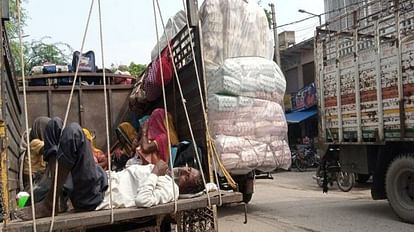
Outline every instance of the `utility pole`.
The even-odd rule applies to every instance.
[[[273,3],[270,3],[269,5],[271,9],[272,19],[272,25],[274,36],[274,60],[279,66],[281,65],[280,60],[279,43],[278,35],[277,30],[276,16],[275,11],[275,7]]]

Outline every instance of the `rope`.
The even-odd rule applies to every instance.
[[[207,114],[201,87],[200,78],[198,67],[195,63],[195,72],[196,74],[199,91],[201,101],[202,109],[205,120],[205,125],[209,147],[209,156],[208,156],[210,159],[210,155],[213,159],[213,165],[215,173],[217,185],[220,193],[220,189],[219,184],[216,164],[214,161],[218,162],[221,170],[226,179],[232,188],[235,189],[237,188],[235,181],[233,179],[230,174],[221,162],[220,157],[219,159],[218,154],[208,126],[208,116]],[[185,0],[182,0],[183,4],[185,12],[186,12],[187,28],[190,40],[191,41],[193,41],[192,34],[191,36],[187,9],[186,7]],[[190,42],[191,51],[192,51],[193,60],[195,61],[196,59],[194,48],[193,44]],[[222,200],[221,198],[221,194],[219,194],[220,198],[220,202]],[[212,175],[210,172],[210,178],[212,179],[211,175]],[[200,30],[201,30],[201,26],[199,25]]]
[[[63,123],[63,129],[64,127],[65,129],[66,125],[71,104],[74,90],[76,83],[76,82],[78,75],[80,63],[80,58],[77,63],[77,65],[71,90],[68,103],[67,106],[65,116]],[[54,184],[53,195],[52,216],[51,223],[49,231],[52,232],[53,230],[54,222],[55,218],[56,198],[57,183],[58,169],[58,163],[56,159],[55,171]],[[92,0],[86,25],[80,51],[80,56],[82,55],[86,38],[87,33],[91,16],[94,3],[94,0]]]
[[[37,232],[36,223],[36,218],[34,198],[33,187],[32,169],[31,160],[31,153],[30,149],[29,132],[28,120],[27,99],[26,89],[25,72],[25,68],[23,52],[22,34],[21,21],[21,9],[20,0],[16,0],[18,15],[19,40],[20,51],[21,71],[22,78],[23,82],[23,89],[24,107],[24,111],[26,132],[26,144],[27,149],[26,149],[28,156],[29,170],[29,174],[30,190],[32,215],[33,229],[34,232]]]
[[[195,62],[196,60],[195,51],[194,46],[192,42],[193,40],[190,29],[187,9],[186,5],[185,0],[182,1],[184,10],[186,14],[186,25],[190,41],[190,46],[194,63],[195,70],[198,87],[201,103],[204,119],[206,131],[206,135],[208,143],[209,143],[211,137],[208,125],[208,117],[206,111],[206,107],[204,101],[205,100],[203,95],[202,92],[198,67],[197,63]],[[223,205],[222,204],[222,197],[220,185],[218,177],[218,173],[215,159],[211,153],[212,151],[209,147],[208,145],[208,164],[210,177],[210,181],[213,181],[215,177],[215,179],[217,186],[219,194],[219,206]],[[214,171],[214,178],[213,176],[213,172],[211,169],[211,163],[213,163]],[[201,27],[199,24],[199,28],[201,31]],[[201,39],[200,42],[201,44]]]
[[[155,5],[155,1],[153,0],[153,9],[155,25],[156,33],[158,48],[158,57],[160,68],[161,75],[162,89],[163,101],[164,107],[165,117],[167,132],[168,147],[169,159],[171,169],[173,169],[173,163],[171,151],[170,146],[171,148],[171,141],[170,137],[169,124],[167,106],[165,89],[164,76],[161,58],[161,52],[159,36],[157,18]],[[174,213],[177,213],[177,209],[178,209],[176,197],[175,184],[174,179],[175,181],[174,175],[174,171],[171,172],[172,178],[173,193],[174,199]]]
[[[186,118],[186,119],[189,129],[190,134],[193,141],[193,145],[196,155],[197,162],[200,164],[200,171],[202,178],[204,186],[206,187],[207,183],[206,182],[205,177],[201,163],[197,147],[190,121],[186,105],[186,101],[183,95],[183,93],[180,81],[178,77],[178,73],[173,56],[171,45],[168,41],[167,45],[170,53],[170,57],[172,61],[173,65],[174,72],[179,90]],[[168,38],[168,36],[166,32],[166,28],[164,22],[161,12],[160,6],[158,0],[156,0],[157,6],[161,21],[164,30],[164,34],[169,42],[171,38]],[[211,200],[209,194],[207,190],[207,194],[208,204],[210,208],[211,206]]]
[[[102,17],[100,0],[98,0],[99,18],[100,33],[101,51],[101,55],[103,71],[103,78],[105,106],[105,119],[107,147],[108,164],[108,168],[109,172],[108,171],[109,185],[109,190],[110,196],[109,203],[111,210],[111,224],[115,223],[114,222],[114,212],[112,198],[112,189],[111,168],[111,162],[110,145],[109,130],[108,109],[107,87],[106,84],[106,75],[104,59],[104,49],[103,36],[102,21]]]
[[[19,163],[20,161],[19,174],[19,185],[20,191],[24,191],[24,184],[23,180],[24,168],[24,163],[27,147],[27,141],[25,141],[27,135],[26,134],[30,132],[26,131],[25,131],[21,137],[19,147],[21,151],[20,154]],[[29,127],[29,131],[31,130]]]

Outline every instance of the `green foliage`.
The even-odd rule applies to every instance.
[[[16,0],[10,0],[9,2],[10,20],[5,23],[6,28],[8,35],[11,40],[18,40],[19,36],[18,19],[18,15],[17,4]],[[27,11],[23,8],[21,8],[21,26],[23,29],[26,25],[27,15]]]
[[[146,65],[142,64],[136,64],[133,62],[132,62],[128,65],[122,65],[116,66],[115,64],[111,64],[111,71],[114,72],[118,70],[123,72],[127,71],[133,76],[138,77],[145,71],[146,67]]]
[[[29,74],[31,69],[35,66],[42,65],[46,63],[55,64],[68,64],[71,58],[69,54],[72,54],[73,50],[70,45],[60,42],[55,43],[46,41],[50,37],[45,37],[38,40],[33,40],[30,42],[23,42],[23,54],[24,58],[25,74]],[[11,41],[10,45],[13,57],[15,62],[16,70],[17,75],[21,75],[21,69],[20,46],[18,41]]]
[[[136,64],[133,62],[132,61],[128,67],[128,71],[132,74],[131,75],[138,77],[145,71],[146,67],[146,65],[140,64]]]
[[[260,1],[257,1],[258,5],[262,7],[264,11],[266,15],[267,20],[269,25],[269,29],[272,29],[272,15],[271,11],[267,9],[264,6],[263,8],[261,4],[262,2],[262,0],[258,0]]]

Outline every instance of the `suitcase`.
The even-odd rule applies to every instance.
[[[79,61],[79,72],[96,72],[97,69],[95,63],[95,56],[93,51],[89,51],[80,55],[80,51],[76,51],[73,53],[72,66],[75,72]]]

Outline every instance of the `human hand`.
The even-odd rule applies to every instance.
[[[168,169],[168,165],[163,160],[159,160],[154,166],[153,171],[152,169],[152,173],[156,174],[158,176],[163,176],[167,174]]]
[[[143,136],[146,137],[147,136],[148,128],[148,121],[145,121],[142,128]]]

